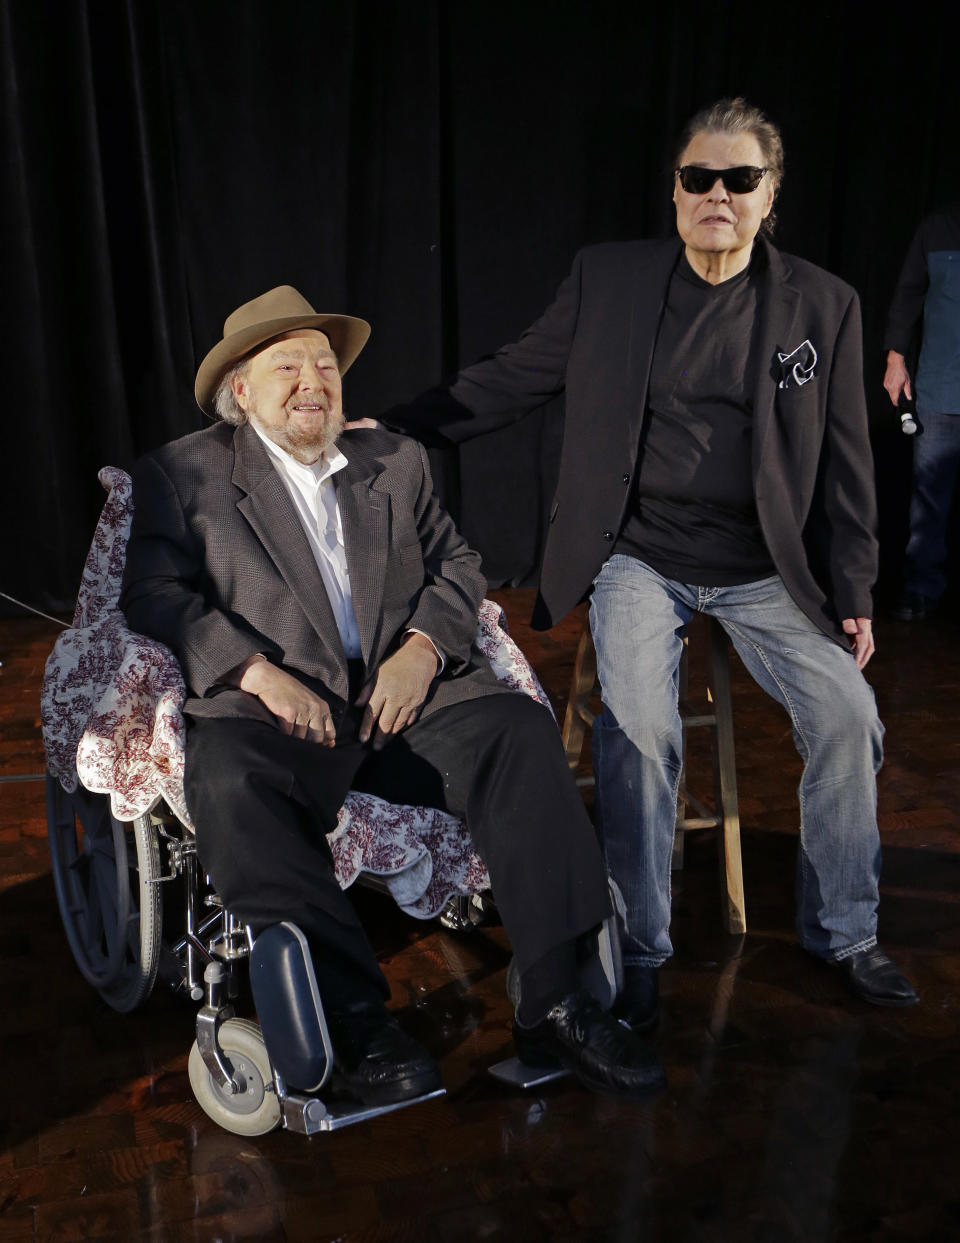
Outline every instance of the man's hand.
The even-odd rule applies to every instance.
[[[912,392],[910,378],[905,365],[905,356],[891,349],[887,356],[887,365],[883,385],[895,407],[898,405],[901,393],[905,394],[907,400],[912,400]]]
[[[286,734],[331,747],[335,746],[336,730],[328,705],[308,688],[291,675],[261,657],[253,657],[237,670],[235,683],[242,690],[258,697],[277,719],[280,729]]]
[[[344,424],[344,430],[369,429],[374,429],[381,428],[383,425],[375,419],[367,418],[363,418],[355,420],[347,420]]]
[[[865,667],[875,650],[875,644],[872,632],[872,621],[868,618],[859,617],[843,619],[842,626],[845,633],[852,637],[852,650],[856,660],[857,667],[861,670]]]
[[[359,732],[360,741],[366,743],[377,726],[373,744],[374,750],[380,750],[388,740],[415,720],[438,671],[439,661],[433,644],[423,634],[411,633],[397,651],[380,665],[374,677],[363,689],[355,702],[365,708]]]

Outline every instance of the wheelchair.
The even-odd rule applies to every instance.
[[[190,1086],[201,1108],[220,1126],[238,1135],[261,1135],[279,1126],[306,1135],[330,1131],[444,1094],[444,1088],[395,1103],[371,1105],[337,1097],[334,1075],[334,1053],[305,939],[295,924],[276,924],[256,936],[222,904],[200,864],[182,787],[185,728],[180,709],[186,692],[177,662],[165,646],[129,631],[117,605],[132,511],[131,484],[126,473],[108,466],[98,474],[108,496],[87,558],[72,626],[61,635],[46,665],[40,714],[47,757],[47,813],[53,877],[59,910],[72,954],[83,976],[115,1011],[130,1012],[146,1001],[159,981],[200,1006],[188,1066]],[[492,906],[487,873],[459,820],[435,809],[394,807],[373,796],[350,792],[329,843],[342,886],[357,880],[392,894],[403,910],[418,918],[436,918],[456,931],[483,922]],[[504,629],[502,613],[493,602],[483,601],[476,643],[503,680],[550,706],[533,672]],[[584,983],[607,1007],[615,1000],[622,978],[617,931],[611,919],[601,931],[596,952],[584,968]],[[530,1067],[513,1057],[489,1069],[504,1082],[528,1088],[567,1073],[555,1068]],[[236,1014],[241,997],[251,995],[257,1022]],[[516,1004],[520,981],[512,963],[506,989]]]

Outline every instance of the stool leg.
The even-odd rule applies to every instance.
[[[716,801],[718,816],[722,816],[722,830],[718,840],[722,853],[720,871],[723,914],[729,933],[739,935],[746,932],[745,900],[743,880],[730,681],[729,656],[726,636],[720,623],[710,618],[710,677],[716,723],[714,734]]]
[[[584,624],[576,654],[571,685],[561,736],[569,767],[575,771],[580,763],[586,724],[591,723],[593,718],[589,707],[590,699],[594,692],[597,678],[596,653],[588,623]]]
[[[685,831],[680,826],[686,816],[686,801],[685,797],[687,776],[686,767],[688,729],[684,707],[688,693],[688,666],[689,636],[685,635],[683,641],[683,650],[678,671],[678,696],[681,712],[681,768],[676,818],[676,824],[671,861],[671,871],[679,871],[683,869],[685,860]]]

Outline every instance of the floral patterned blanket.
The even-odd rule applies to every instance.
[[[161,798],[187,828],[193,829],[183,796],[185,725],[181,710],[187,691],[173,653],[162,644],[128,630],[118,602],[133,509],[131,480],[123,470],[104,466],[98,477],[108,494],[85,565],[72,626],[61,634],[47,662],[41,696],[41,717],[48,771],[70,793],[80,785],[109,796],[114,817],[127,822],[149,811]],[[391,805],[373,795],[349,793],[329,840],[340,885],[347,888],[362,871],[381,876],[401,908],[423,920],[437,915],[451,895],[473,893],[490,883],[461,820],[436,809]],[[476,647],[489,659],[499,679],[550,707],[545,693],[522,653],[506,632],[505,619],[498,605],[486,600],[481,604]]]

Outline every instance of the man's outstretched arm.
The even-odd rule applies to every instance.
[[[543,315],[514,342],[460,371],[452,381],[429,390],[411,402],[393,407],[382,416],[383,424],[413,436],[428,445],[441,447],[459,443],[514,422],[561,392],[565,386],[567,364],[580,310],[582,258],[578,253],[569,276],[561,283],[555,298]]]

